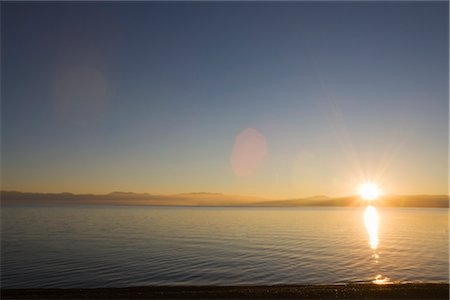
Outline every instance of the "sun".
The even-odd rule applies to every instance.
[[[363,182],[358,188],[358,193],[361,198],[369,201],[376,200],[381,195],[381,191],[377,184],[374,182]]]

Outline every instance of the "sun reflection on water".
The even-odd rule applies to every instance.
[[[367,206],[364,212],[364,220],[367,231],[369,235],[369,244],[372,250],[376,250],[378,246],[378,236],[379,218],[377,209],[373,206],[369,205],[370,206]]]
[[[377,265],[378,265],[380,256],[377,250],[379,245],[379,234],[378,236],[379,228],[379,217],[378,210],[374,206],[370,205],[365,208],[364,214],[364,220],[365,226],[369,236],[369,244],[372,251],[372,257]],[[378,274],[372,282],[379,285],[389,284],[393,282],[387,277],[385,277],[380,274]]]
[[[381,285],[386,284],[390,284],[394,283],[387,277],[383,277],[382,275],[378,275],[374,278],[376,279],[372,281],[373,283]]]

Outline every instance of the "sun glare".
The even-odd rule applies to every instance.
[[[365,182],[360,185],[358,189],[358,193],[362,199],[364,199],[370,201],[377,199],[381,194],[381,193],[380,189],[376,183],[372,182]]]

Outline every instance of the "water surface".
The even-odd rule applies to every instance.
[[[316,284],[323,284],[373,281],[378,275],[390,282],[402,281],[448,282],[448,209],[377,208],[377,228],[367,223],[365,208],[202,208],[168,207],[78,206],[2,207],[2,251],[1,276],[3,288],[47,287],[118,287],[148,285]]]

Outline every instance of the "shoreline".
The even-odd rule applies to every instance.
[[[1,289],[1,299],[8,299],[364,299],[449,299],[449,283],[408,283],[380,285],[369,283],[364,284],[322,285],[300,285],[240,286],[151,286],[116,288],[43,288]]]

